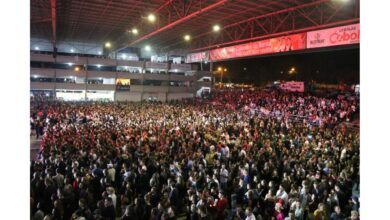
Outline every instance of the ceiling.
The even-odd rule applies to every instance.
[[[201,47],[205,38],[217,38],[212,33],[212,26],[218,23],[221,27],[230,26],[242,31],[243,26],[233,24],[262,15],[266,16],[283,11],[290,13],[297,7],[306,4],[312,8],[310,14],[302,6],[301,11],[294,14],[302,14],[303,19],[294,19],[294,25],[313,26],[320,22],[316,22],[314,17],[319,15],[319,10],[327,9],[328,13],[321,12],[321,16],[332,16],[332,19],[343,20],[359,17],[359,1],[352,0],[354,5],[340,7],[332,2],[341,0],[257,0],[31,0],[30,8],[31,38],[38,38],[59,41],[72,41],[102,44],[107,41],[113,42],[115,48],[122,48],[128,46],[140,47],[148,43],[156,48],[175,49],[180,48],[193,49]],[[156,22],[150,23],[146,18],[149,13],[154,13],[157,18]],[[285,22],[286,18],[270,18],[271,29],[274,22]],[[182,37],[186,34],[190,34],[193,38],[190,43],[185,43]],[[140,31],[136,37],[129,30],[135,27]],[[261,27],[267,32],[266,21]],[[334,16],[342,13],[347,16]],[[265,33],[255,32],[257,36]],[[225,38],[221,42],[230,42]],[[50,6],[55,3],[55,10]],[[53,11],[55,15],[53,20]]]

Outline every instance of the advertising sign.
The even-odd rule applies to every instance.
[[[280,84],[279,88],[285,91],[296,92],[304,92],[304,82],[301,82],[291,81],[289,82],[285,82]]]
[[[187,63],[192,63],[197,62],[208,61],[209,59],[208,54],[209,53],[205,51],[205,52],[192,53],[187,55],[185,61]]]
[[[116,80],[116,89],[118,90],[125,91],[129,91],[130,89],[130,79],[118,78]]]
[[[266,54],[294,51],[295,50],[301,50],[306,48],[306,33],[298,33],[300,34],[295,34],[268,39],[227,47],[215,49],[210,51],[210,60],[216,61],[217,60],[222,60],[234,58],[250,56]]]
[[[307,34],[307,48],[312,48],[327,47],[341,45],[356,44],[360,42],[360,24],[355,24],[333,28],[328,29],[309,32]]]

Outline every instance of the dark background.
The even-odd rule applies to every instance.
[[[319,83],[339,84],[340,82],[350,84],[359,84],[359,75],[360,53],[359,48],[350,48],[346,49],[339,49],[328,51],[309,51],[305,53],[285,54],[283,55],[279,54],[265,57],[249,58],[226,61],[213,63],[213,70],[217,70],[218,67],[228,68],[223,77],[223,82],[246,83],[252,83],[256,85],[260,85],[277,80],[296,80],[309,82],[313,80]],[[296,68],[297,74],[287,74],[292,67]],[[215,75],[217,83],[220,81],[220,76],[217,72]],[[209,70],[209,64],[203,64],[204,70]]]

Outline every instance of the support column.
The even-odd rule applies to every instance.
[[[87,101],[87,97],[88,85],[88,62],[89,64],[88,60],[90,59],[87,59],[87,61],[85,65],[85,70],[86,74],[85,81],[85,95],[84,100]]]

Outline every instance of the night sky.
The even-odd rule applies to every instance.
[[[214,71],[220,66],[228,70],[224,77],[224,82],[247,83],[252,83],[256,85],[260,85],[277,80],[298,80],[307,82],[313,80],[319,83],[328,83],[335,84],[342,82],[349,84],[359,84],[359,48],[348,48],[350,49],[336,50],[323,52],[316,52],[292,54],[252,58],[247,58],[221,62],[217,62],[213,64]],[[290,74],[286,73],[293,67],[296,69],[299,74]],[[204,65],[204,70],[209,69],[209,65]],[[215,75],[218,83],[220,79],[219,75]]]

